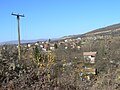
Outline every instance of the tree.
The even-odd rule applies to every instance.
[[[55,42],[54,47],[56,50],[58,47],[58,46]]]
[[[39,64],[40,52],[37,46],[35,46],[34,53],[35,62]]]

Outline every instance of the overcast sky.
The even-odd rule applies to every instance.
[[[24,18],[20,18],[20,24],[21,36],[21,40],[31,40],[45,38],[58,38],[64,36],[71,35],[80,34],[99,28],[118,23],[120,23],[120,0],[0,0],[0,32],[0,42],[6,41],[17,40],[17,21],[16,17],[11,15],[12,12],[22,14],[26,15],[25,16]]]

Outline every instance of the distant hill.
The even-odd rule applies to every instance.
[[[117,24],[116,24],[105,27],[94,30],[91,31],[83,34],[74,35],[66,36],[67,37],[71,38],[84,37],[98,35],[111,35],[115,36],[116,35],[120,35],[120,23],[119,23]],[[64,38],[65,38],[65,37],[64,36]]]
[[[85,35],[94,35],[107,34],[112,34],[110,33],[115,34],[120,34],[120,23],[118,24],[116,24],[105,27],[94,30],[89,32],[85,33]]]
[[[36,40],[21,40],[22,45],[24,43],[34,43],[38,41],[46,41],[48,39],[38,39]],[[0,45],[9,44],[18,44],[18,41],[16,40],[11,41],[1,42]]]

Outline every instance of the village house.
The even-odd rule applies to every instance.
[[[81,47],[79,46],[77,46],[77,48],[79,51]]]
[[[95,63],[95,57],[97,52],[83,52],[84,60],[85,63]]]
[[[50,50],[55,50],[54,43],[50,43]]]
[[[82,80],[85,79],[90,80],[91,79],[91,75],[96,75],[97,74],[97,70],[94,66],[95,62],[95,57],[97,53],[98,52],[83,52],[84,62],[84,67],[81,69],[80,76]]]
[[[76,39],[79,41],[81,41],[81,38],[79,37]]]
[[[43,51],[48,51],[50,49],[50,45],[47,43],[46,42],[43,46]]]

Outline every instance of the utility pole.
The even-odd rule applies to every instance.
[[[19,20],[20,22],[20,17],[24,17],[24,15],[16,14],[12,13],[11,15],[16,16],[17,17],[18,29],[18,58],[19,62],[21,58],[21,54],[20,43],[20,24]]]

